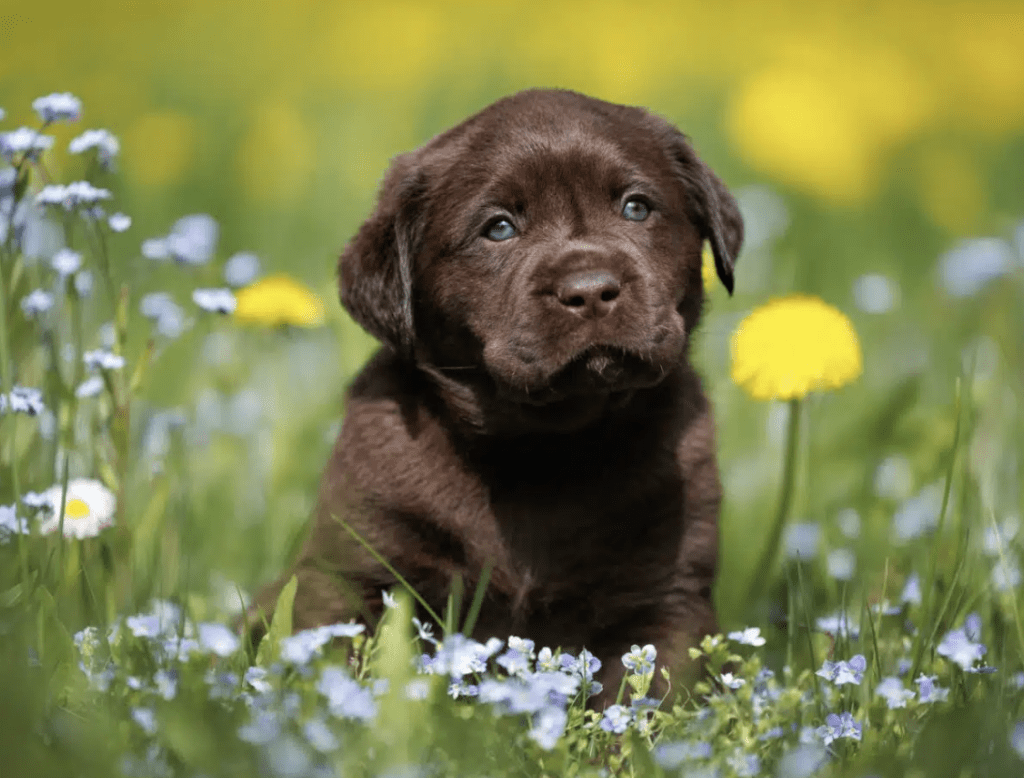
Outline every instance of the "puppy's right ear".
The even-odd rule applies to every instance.
[[[712,247],[717,274],[731,296],[734,286],[734,268],[744,237],[743,219],[736,200],[717,176],[697,155],[686,137],[673,127],[674,155],[680,178],[688,189],[694,211],[704,238],[708,239]]]
[[[412,297],[413,261],[421,243],[424,224],[423,216],[426,191],[425,177],[417,170],[412,154],[396,158],[381,187],[376,210],[364,223],[342,254],[339,261],[340,298],[343,305],[356,322],[384,344],[404,356],[411,356],[414,333]]]

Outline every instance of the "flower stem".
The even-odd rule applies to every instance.
[[[13,214],[8,224],[6,241],[0,252],[0,394],[7,394],[10,406],[10,394],[14,382],[10,340],[7,324],[7,298],[8,290],[4,278],[3,261],[12,257],[11,236],[13,229]],[[18,475],[17,451],[15,430],[17,422],[17,415],[11,407],[8,412],[10,429],[9,444],[13,505],[15,513],[15,523],[23,586],[29,587],[29,572],[27,540],[18,521],[18,513],[21,508],[21,493]]]
[[[789,400],[789,420],[787,433],[783,477],[779,502],[768,539],[764,547],[749,586],[748,601],[754,601],[764,592],[774,566],[782,534],[793,498],[797,466],[797,455],[799,447],[801,402],[799,398]]]

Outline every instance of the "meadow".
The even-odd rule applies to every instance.
[[[104,1],[85,24],[69,2],[45,22],[54,56],[43,56],[38,18],[1,16],[0,106],[0,776],[317,775],[432,776],[943,776],[1024,774],[1024,625],[1021,621],[1024,409],[1024,58],[1015,42],[1024,20],[1011,3],[933,13],[927,4],[895,3],[878,19],[813,11],[797,2],[775,15],[661,5],[663,30],[623,21],[600,2],[579,30],[568,9],[548,24],[510,29],[502,52],[490,52],[491,15],[460,3],[389,5],[375,17],[339,11],[324,22],[307,5],[243,18],[222,2],[135,17]],[[666,702],[648,697],[657,657],[640,644],[622,658],[628,676],[612,709],[589,711],[595,659],[503,634],[484,644],[465,639],[451,611],[414,621],[415,593],[396,589],[380,625],[337,625],[292,636],[287,588],[268,638],[254,651],[225,626],[297,550],[344,410],[344,388],[376,346],[338,306],[333,263],[369,208],[387,161],[505,93],[536,84],[573,87],[611,100],[646,104],[680,124],[738,197],[748,230],[733,297],[712,282],[694,356],[716,410],[723,489],[721,572],[715,594],[724,630],[693,651],[712,677]],[[696,24],[734,32],[729,43],[705,35],[682,51],[671,32]],[[629,68],[601,54],[632,38],[646,42]],[[399,41],[384,67],[366,65],[385,29]],[[559,29],[580,49],[578,58],[552,55]],[[134,32],[112,46],[119,18]],[[216,36],[229,19],[238,36]],[[246,55],[272,39],[262,58]]]

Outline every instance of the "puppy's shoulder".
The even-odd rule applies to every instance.
[[[385,347],[376,353],[357,376],[347,393],[345,415],[338,444],[339,453],[345,458],[361,459],[383,457],[410,463],[429,449],[435,453],[442,435],[437,417],[431,410],[423,376],[415,367]]]
[[[415,368],[411,366],[390,349],[381,347],[367,362],[353,381],[347,393],[349,406],[367,404],[372,404],[378,401],[400,401],[405,397],[414,395],[417,390],[417,380]]]
[[[422,414],[423,389],[421,377],[416,369],[389,349],[383,348],[373,355],[354,380],[346,395],[346,424],[362,420],[378,424],[391,419],[396,421],[400,419],[410,422],[416,422]]]

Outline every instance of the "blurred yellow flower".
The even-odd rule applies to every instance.
[[[862,354],[859,340],[850,320],[840,311],[816,297],[796,294],[772,301],[755,310],[741,322],[732,339],[732,379],[756,399],[798,399],[815,390],[839,388],[854,380],[862,371]]]
[[[702,276],[705,295],[714,287],[717,281],[717,273],[714,261],[713,252],[709,242],[705,241],[703,245],[702,254]]]
[[[818,196],[842,203],[859,202],[873,190],[878,170],[877,145],[853,102],[839,90],[836,84],[821,74],[794,68],[775,68],[755,74],[744,82],[733,96],[725,123],[738,152],[748,163],[780,180]]]
[[[279,274],[266,277],[236,292],[237,306],[234,313],[235,319],[248,323],[271,325],[290,325],[310,328],[322,325],[325,317],[324,304],[319,296],[287,275]]]
[[[752,165],[797,188],[837,203],[855,203],[873,194],[884,172],[885,154],[933,120],[939,108],[937,92],[921,65],[901,51],[876,43],[848,29],[842,40],[805,33],[779,49],[779,61],[744,77],[730,99],[726,125],[738,152]]]

